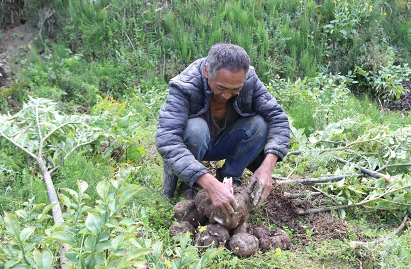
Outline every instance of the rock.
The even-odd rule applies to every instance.
[[[215,247],[224,247],[229,239],[230,237],[228,230],[224,227],[218,224],[209,224],[204,228],[206,229],[201,229],[197,231],[196,240],[195,240],[197,245],[202,246],[207,246],[213,243]]]
[[[182,201],[177,203],[173,209],[174,213],[174,217],[179,221],[186,221],[190,222],[196,229],[199,225],[204,225],[207,223],[208,219],[202,212],[198,210],[194,202],[194,200],[184,200]]]
[[[259,247],[259,240],[254,236],[247,233],[239,233],[237,234],[236,234],[230,239],[229,244],[229,248],[232,252],[235,255],[239,257],[246,257],[250,256],[258,251]]]
[[[182,222],[173,224],[170,228],[170,236],[172,237],[181,235],[186,233],[187,232],[191,232],[189,233],[193,234],[195,233],[195,229],[191,224],[190,222],[184,221]]]
[[[234,229],[231,231],[232,235],[238,234],[241,233],[247,233],[247,223],[243,223],[242,225],[238,226]]]
[[[261,226],[254,229],[254,234],[258,239],[260,244],[260,248],[262,251],[266,251],[270,249],[271,248],[275,249],[278,248],[285,249],[289,249],[291,245],[291,240],[287,233],[281,229],[277,229],[276,231],[269,231],[266,227],[262,226]]]

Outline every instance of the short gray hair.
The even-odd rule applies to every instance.
[[[246,74],[249,68],[250,62],[249,56],[245,50],[239,46],[231,44],[225,43],[218,43],[213,45],[210,50],[206,59],[207,69],[209,75],[209,79],[213,79],[217,75],[217,71],[221,68],[226,68],[231,71],[237,71],[244,70]]]

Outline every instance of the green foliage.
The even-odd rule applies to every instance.
[[[99,200],[95,201],[93,207],[86,205],[90,197],[86,192],[89,184],[81,180],[77,180],[77,190],[62,188],[59,196],[66,209],[64,214],[65,222],[57,224],[46,229],[42,226],[50,216],[46,213],[54,206],[42,204],[34,205],[32,200],[24,204],[25,208],[16,212],[16,214],[6,213],[4,219],[4,227],[0,226],[5,237],[6,244],[0,246],[0,260],[8,267],[16,266],[38,268],[50,268],[56,264],[53,254],[59,247],[58,242],[69,244],[71,249],[66,253],[66,258],[72,262],[72,266],[76,268],[128,268],[133,267],[142,268],[147,263],[159,268],[167,268],[171,265],[175,268],[204,268],[220,252],[214,249],[208,249],[200,257],[188,234],[174,240],[173,247],[163,255],[163,242],[146,238],[146,234],[151,231],[147,222],[134,220],[123,216],[122,209],[125,204],[138,190],[138,186],[126,182],[130,174],[130,170],[123,170],[110,180],[103,180],[97,184],[96,189]]]
[[[381,245],[375,249],[380,253],[379,264],[382,268],[407,268],[411,262],[410,259],[411,250],[409,246],[409,243],[411,239],[411,234],[408,228],[403,235],[399,236],[394,236],[394,237],[384,241]]]
[[[46,61],[32,48],[31,55],[27,62],[28,66],[22,71],[22,75],[29,81],[27,86],[39,97],[65,101],[74,101],[80,106],[90,107],[96,104],[98,96],[102,94],[109,96],[121,97],[125,93],[126,85],[133,81],[133,76],[129,76],[128,70],[126,65],[120,64],[115,61],[105,61],[88,63],[84,58],[82,54],[73,54],[71,50],[60,44],[55,44],[45,57]]]
[[[393,42],[401,48],[402,55],[408,55],[410,51],[407,41],[410,36],[406,30],[409,23],[405,5],[399,1],[375,1],[369,4],[365,1],[341,0],[335,1],[327,0],[318,2],[312,1],[277,1],[273,0],[255,1],[246,0],[236,1],[174,1],[166,5],[160,1],[153,1],[148,5],[141,1],[122,0],[111,3],[106,0],[93,1],[78,0],[74,1],[57,1],[51,5],[59,15],[62,27],[61,39],[68,41],[74,52],[84,54],[86,59],[101,58],[125,62],[138,82],[155,77],[168,78],[175,75],[194,59],[205,56],[212,44],[219,42],[230,42],[242,46],[247,50],[260,77],[267,83],[275,73],[290,77],[314,76],[317,70],[346,73],[354,68],[354,63],[368,64],[367,58],[377,45],[384,44],[386,34],[392,36]],[[405,34],[400,35],[395,31],[391,31],[395,26]],[[371,42],[376,46],[367,46]],[[395,20],[399,15],[401,20]]]
[[[381,100],[385,103],[391,102],[400,99],[400,97],[408,92],[408,90],[402,86],[402,82],[407,81],[411,78],[411,69],[406,63],[402,66],[396,66],[392,64],[384,66],[377,70],[371,70],[367,72],[357,65],[354,73],[357,74],[365,80],[359,87],[369,87],[369,94]]]
[[[384,195],[375,201],[366,205],[377,209],[391,211],[403,215],[410,211],[411,207],[409,203],[408,190],[411,183],[409,173],[411,169],[409,162],[411,158],[409,150],[410,132],[409,126],[391,130],[386,126],[377,125],[373,126],[370,122],[363,121],[363,118],[347,119],[334,123],[330,123],[324,130],[318,130],[307,137],[293,128],[293,134],[298,134],[293,141],[293,149],[304,151],[301,155],[293,157],[290,159],[298,168],[295,173],[313,173],[316,177],[323,176],[319,171],[334,175],[357,174],[356,166],[364,167],[374,171],[386,165],[395,164],[405,164],[388,168],[388,172],[392,177],[390,184],[382,178],[364,178],[360,179],[356,177],[344,179],[335,183],[331,183],[321,186],[322,190],[331,195],[341,204],[351,204],[372,199]],[[349,163],[344,165],[337,162],[334,157],[345,158]],[[392,192],[389,191],[398,189],[398,191]]]
[[[99,181],[110,176],[110,167],[106,164],[102,163],[98,163],[92,158],[90,158],[90,154],[77,152],[78,153],[74,153],[67,158],[59,170],[55,173],[54,178],[55,185],[62,188],[69,188],[74,189],[76,186],[76,182],[79,178],[87,182],[93,189]]]
[[[287,81],[278,77],[271,81],[268,87],[269,91],[275,96],[279,103],[282,104],[292,117],[293,124],[297,129],[304,127],[306,134],[310,134],[315,129],[322,128],[329,122],[329,118],[333,117],[333,107],[338,106],[345,106],[350,91],[349,88],[353,82],[351,75],[346,76],[326,74],[318,74],[317,76],[303,79],[299,79],[295,82]]]
[[[304,153],[285,158],[276,171],[284,175],[301,177],[356,173],[355,164],[376,170],[384,165],[410,162],[409,141],[411,114],[387,113],[366,95],[359,100],[349,92],[370,94],[383,100],[394,100],[404,92],[400,82],[411,79],[408,64],[411,58],[410,5],[406,1],[300,0],[184,1],[84,0],[24,1],[32,16],[38,12],[44,38],[47,26],[58,28],[57,43],[43,38],[31,47],[29,59],[21,61],[22,73],[11,87],[1,92],[1,111],[6,111],[6,98],[28,102],[17,115],[1,115],[0,129],[34,151],[38,149],[35,114],[36,100],[41,100],[40,113],[41,132],[44,136],[60,124],[80,120],[81,124],[70,124],[58,130],[46,144],[48,169],[59,164],[59,171],[53,177],[60,190],[60,198],[65,207],[65,223],[52,226],[44,183],[26,156],[4,139],[0,138],[0,204],[2,211],[14,212],[0,217],[1,242],[0,261],[8,266],[43,268],[58,267],[58,241],[67,243],[72,247],[67,256],[76,268],[149,266],[155,268],[294,268],[351,267],[361,260],[365,269],[377,266],[390,267],[408,264],[408,249],[399,247],[409,241],[408,233],[375,252],[350,250],[345,242],[336,240],[310,244],[303,248],[297,245],[290,251],[273,250],[244,259],[234,258],[228,250],[208,248],[204,250],[194,246],[188,234],[175,239],[168,236],[168,228],[173,220],[172,204],[161,197],[161,159],[155,149],[154,140],[158,111],[167,94],[165,81],[176,75],[195,59],[206,56],[208,50],[215,42],[230,42],[241,45],[247,50],[258,73],[290,117],[293,137],[290,150],[300,150]],[[341,182],[323,185],[321,189],[338,204],[349,204],[375,197],[410,184],[410,166],[389,167],[384,171],[394,177],[390,185],[382,180],[348,178]],[[385,195],[369,204],[378,219],[382,222],[392,214],[402,215],[410,210],[407,188]],[[71,155],[62,163],[81,133],[96,140],[79,153]],[[349,160],[352,164],[344,165],[334,161],[335,155]],[[29,99],[28,95],[66,102],[57,104],[41,99]],[[66,116],[84,111],[92,116]],[[130,168],[126,174],[114,173],[120,168]],[[44,17],[43,9],[52,12],[53,18]],[[57,112],[60,105],[67,115]]]
[[[60,114],[56,107],[55,103],[46,99],[36,99],[30,98],[28,103],[25,103],[20,111],[13,115],[1,115],[0,118],[1,125],[0,130],[2,137],[0,141],[1,148],[15,148],[15,146],[3,137],[3,134],[22,147],[34,155],[40,154],[40,149],[46,156],[47,166],[52,168],[61,163],[70,154],[72,149],[80,145],[90,143],[99,137],[99,128],[90,128],[87,123],[92,118],[85,116],[68,116]],[[43,144],[40,142],[44,139]]]

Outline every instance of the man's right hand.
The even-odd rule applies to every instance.
[[[199,185],[206,191],[214,207],[218,208],[225,214],[233,214],[237,206],[236,200],[231,192],[231,188],[219,181],[213,176],[208,173],[200,177],[196,182]]]

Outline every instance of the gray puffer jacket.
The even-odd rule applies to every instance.
[[[200,116],[208,109],[212,92],[204,75],[205,57],[197,60],[190,65],[179,75],[170,80],[169,85],[169,94],[165,102],[160,111],[158,127],[156,137],[156,142],[157,148],[165,164],[171,167],[175,175],[188,185],[193,186],[197,179],[209,171],[198,161],[194,157],[185,145],[183,140],[184,132],[188,119]],[[245,79],[244,84],[234,103],[235,110],[242,116],[246,117],[258,114],[262,116],[268,124],[268,132],[267,143],[264,150],[265,154],[272,153],[278,156],[280,161],[287,154],[290,138],[290,132],[288,119],[282,108],[272,96],[257,76],[253,67],[250,67]]]

